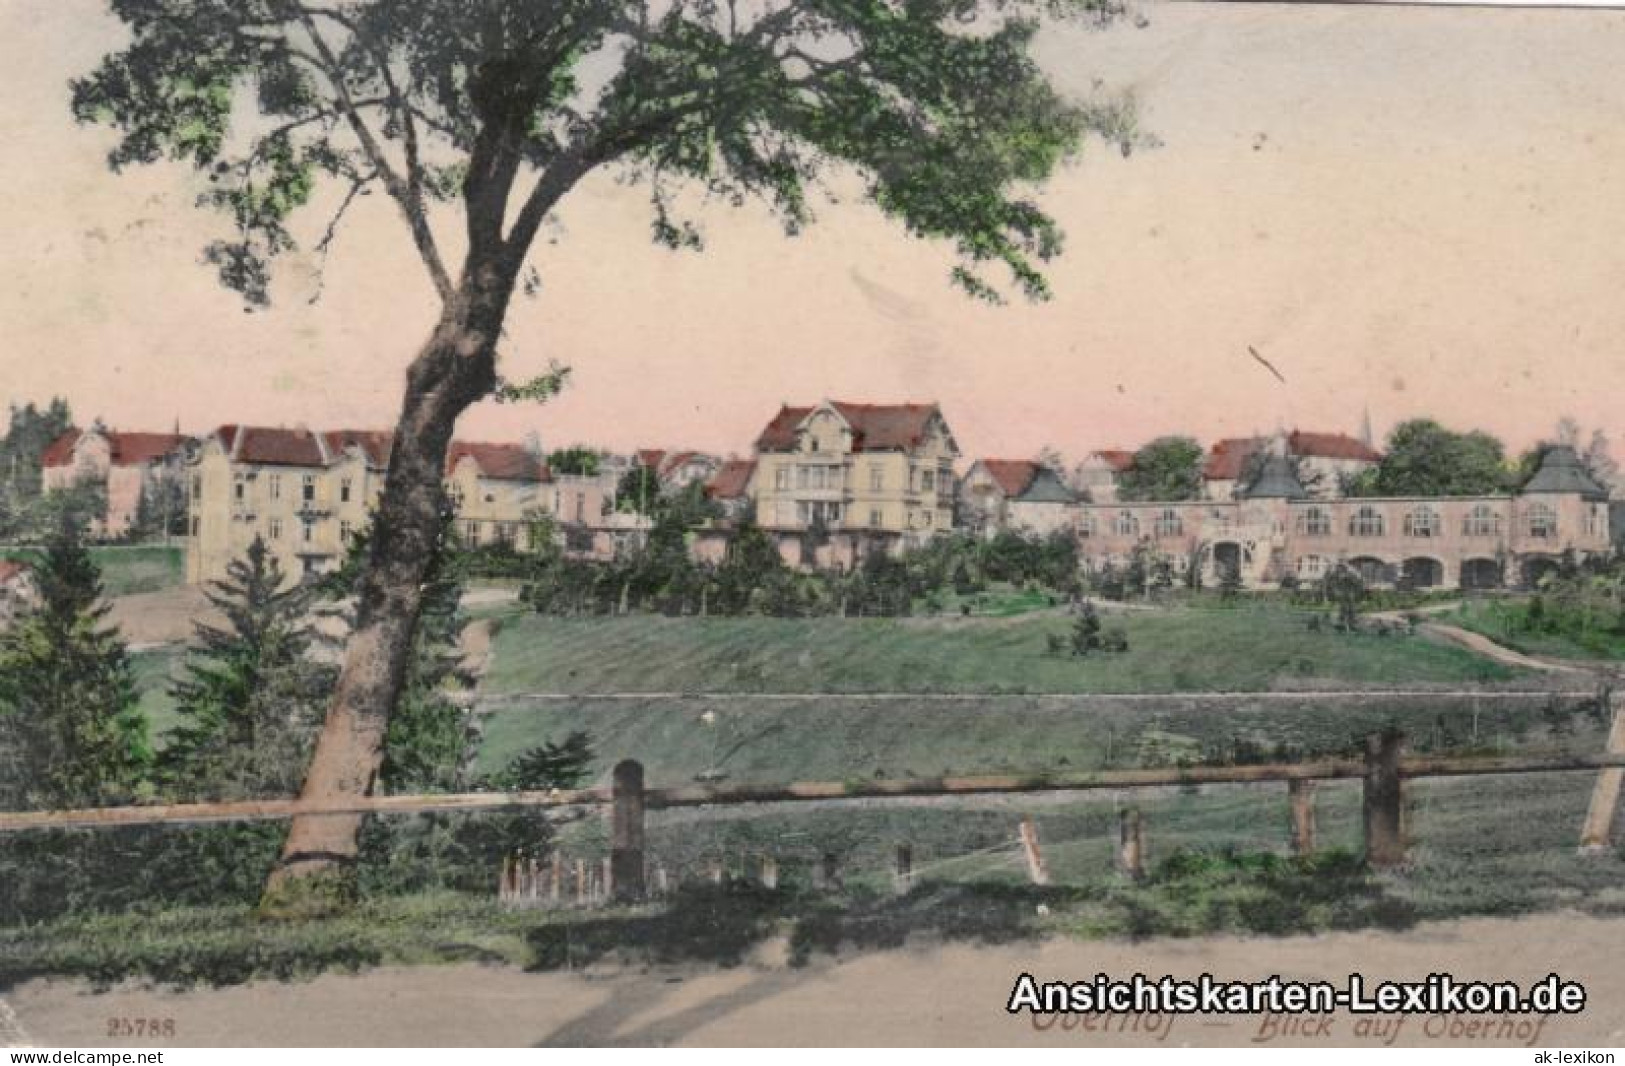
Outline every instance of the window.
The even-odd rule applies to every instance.
[[[280,540],[282,535],[282,522],[279,518],[274,518],[269,521],[268,533],[270,540]]]
[[[302,541],[308,544],[313,541],[314,533],[314,521],[307,519],[302,524]]]
[[[1119,512],[1114,521],[1113,532],[1120,536],[1133,536],[1139,534],[1139,521],[1132,512],[1125,510]]]
[[[805,489],[809,487],[810,483],[810,468],[804,465],[796,467],[796,487],[799,489]]]
[[[1093,538],[1097,532],[1097,528],[1094,513],[1086,511],[1080,514],[1077,527],[1078,536],[1083,539]]]
[[[1591,538],[1603,534],[1603,517],[1604,511],[1602,505],[1593,504],[1586,509],[1585,520],[1585,534]]]
[[[1501,515],[1487,504],[1477,504],[1463,518],[1463,534],[1467,536],[1492,536],[1499,535],[1501,531]]]
[[[1538,502],[1529,505],[1525,518],[1525,526],[1528,536],[1539,539],[1548,539],[1555,538],[1557,534],[1557,517],[1555,511],[1548,505]]]
[[[496,538],[499,543],[505,545],[512,545],[515,539],[516,527],[514,522],[498,522],[495,531]]]
[[[810,447],[812,451],[816,452],[821,450],[820,445],[820,439],[816,436],[812,436],[810,439]]]
[[[869,513],[869,525],[873,528],[879,528],[883,526],[882,512],[878,509],[871,509]]]
[[[1330,535],[1332,528],[1331,518],[1326,509],[1318,506],[1311,506],[1298,511],[1296,518],[1296,531],[1299,535],[1310,536],[1325,536]]]
[[[575,521],[580,523],[585,521],[585,509],[586,493],[578,491],[575,495]]]
[[[345,503],[350,503],[352,486],[352,480],[347,477],[340,480],[340,502]]]
[[[281,497],[281,474],[271,474],[268,479],[269,498],[273,500],[279,500]]]
[[[241,475],[237,475],[234,480],[234,497],[236,501],[241,502],[245,500],[246,496],[246,483]]]
[[[1385,523],[1383,513],[1371,505],[1362,505],[1351,516],[1349,524],[1350,535],[1370,537],[1385,535]]]
[[[933,490],[935,486],[934,479],[934,472],[930,470],[926,470],[921,472],[921,486],[923,491],[929,491]]]
[[[197,516],[193,516],[191,520],[191,535],[197,538],[200,534],[200,518]]]
[[[1296,570],[1299,577],[1307,579],[1317,579],[1324,575],[1328,568],[1325,557],[1311,554],[1300,557],[1297,561]]]
[[[192,495],[194,499],[202,497],[202,480],[201,475],[194,475],[191,481]]]
[[[316,496],[316,482],[315,475],[308,474],[303,476],[302,483],[302,499],[306,504],[313,502]]]
[[[1430,507],[1424,505],[1414,508],[1405,515],[1403,526],[1405,535],[1420,538],[1429,538],[1439,536],[1440,522],[1438,513]]]
[[[790,488],[790,471],[789,467],[780,465],[775,470],[775,477],[774,481],[775,489],[780,490],[786,490]]]
[[[477,547],[480,542],[480,523],[476,520],[467,520],[464,524],[465,539],[470,547]]]
[[[924,519],[924,524],[928,527],[934,526],[935,511],[930,510],[923,511]]]
[[[351,522],[344,520],[340,522],[340,532],[341,540],[347,547],[351,538],[353,529]]]
[[[868,468],[869,480],[869,489],[873,492],[880,492],[883,488],[883,467],[878,463],[871,463]]]
[[[1176,537],[1182,535],[1182,521],[1178,512],[1172,508],[1164,508],[1158,515],[1155,521],[1155,532],[1158,537]]]

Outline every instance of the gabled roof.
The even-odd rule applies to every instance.
[[[114,465],[127,466],[148,463],[172,454],[185,445],[187,438],[182,434],[92,429],[89,433],[101,436],[108,441],[110,462]],[[76,446],[87,434],[75,428],[70,428],[52,442],[42,454],[42,465],[46,467],[59,467],[71,465]]]
[[[47,468],[66,466],[71,463],[74,447],[81,435],[80,429],[70,427],[49,444],[42,454],[42,465]]]
[[[658,474],[667,454],[664,449],[639,449],[636,453],[635,457],[637,465],[654,471]]]
[[[1121,449],[1103,449],[1090,453],[1089,458],[1097,458],[1115,473],[1124,473],[1133,467],[1135,457],[1132,451]]]
[[[707,497],[722,500],[743,498],[747,495],[750,481],[754,475],[757,463],[753,460],[726,460],[707,483],[705,489]]]
[[[368,466],[373,469],[382,470],[387,468],[393,443],[393,432],[385,430],[362,430],[346,429],[342,430],[325,431],[322,435],[329,454],[336,460],[338,456],[351,447],[360,449]]]
[[[1208,480],[1239,480],[1248,457],[1268,442],[1266,438],[1250,437],[1246,438],[1226,438],[1215,442],[1211,447],[1203,469],[1203,477]]]
[[[1287,436],[1288,453],[1298,456],[1378,462],[1382,457],[1380,453],[1363,441],[1345,434],[1294,430]]]
[[[1546,449],[1539,468],[1520,490],[1524,494],[1545,494],[1549,493],[1576,494],[1590,500],[1602,500],[1608,497],[1608,491],[1591,476],[1572,447],[1565,445],[1555,445]]]
[[[484,443],[453,441],[448,450],[445,470],[449,475],[464,458],[472,460],[480,477],[495,480],[524,481],[538,482],[551,480],[551,473],[544,459],[520,444]]]
[[[853,431],[853,451],[909,450],[921,444],[927,435],[933,420],[941,417],[937,404],[901,404],[891,405],[857,404],[831,400],[827,405],[835,410]],[[819,407],[793,407],[785,405],[761,433],[756,443],[758,451],[784,451],[794,448],[797,427]]]
[[[234,462],[268,465],[324,467],[328,464],[328,452],[318,435],[305,428],[262,427],[227,424],[218,428],[214,433]]]
[[[1036,461],[984,459],[975,464],[986,470],[1006,499],[1021,502],[1075,502],[1076,496],[1052,469]]]

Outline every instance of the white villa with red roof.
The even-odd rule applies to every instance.
[[[89,532],[95,537],[119,537],[128,533],[135,521],[143,491],[163,476],[177,476],[188,439],[179,433],[131,432],[108,429],[98,422],[84,431],[71,427],[47,447],[42,457],[42,480],[46,491],[57,491],[92,482],[105,490],[106,510]]]

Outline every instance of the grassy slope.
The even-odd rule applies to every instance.
[[[184,550],[181,546],[152,545],[100,546],[91,548],[92,559],[101,567],[105,593],[109,596],[121,596],[135,593],[156,591],[184,584]],[[30,559],[33,553],[32,549],[0,548],[0,558]]]
[[[164,734],[178,722],[168,689],[172,679],[179,667],[181,655],[177,650],[165,649],[132,653],[130,657],[141,697],[140,706],[148,721],[151,736],[161,743]]]
[[[1073,771],[1165,763],[1233,753],[1236,738],[1272,749],[1286,744],[1286,757],[1346,751],[1357,739],[1395,723],[1425,747],[1449,751],[1543,747],[1595,752],[1603,742],[1602,724],[1593,714],[1567,702],[1554,710],[1542,699],[1485,702],[1385,696],[1331,706],[1307,694],[1302,700],[1237,701],[1232,707],[1174,700],[1151,703],[1004,698],[982,702],[911,699],[877,701],[662,699],[574,702],[567,700],[517,703],[484,715],[479,769],[496,770],[527,747],[582,729],[592,737],[599,756],[596,774],[623,757],[643,761],[651,785],[681,785],[718,770],[732,781],[844,780],[1010,772]]]
[[[1481,634],[1525,654],[1555,658],[1596,661],[1625,659],[1625,634],[1598,629],[1584,634],[1530,632],[1521,628],[1527,613],[1528,600],[1471,601],[1464,603],[1454,612],[1440,619]]]
[[[1079,659],[1045,654],[1045,636],[1069,632],[1069,619],[1057,614],[1000,619],[672,619],[649,617],[562,619],[522,614],[506,621],[497,637],[494,664],[483,685],[488,693],[547,692],[937,692],[1018,693],[1257,691],[1324,681],[1351,683],[1486,682],[1510,679],[1515,673],[1459,648],[1421,638],[1312,633],[1299,613],[1273,608],[1243,610],[1142,612],[1109,616],[1105,624],[1127,630],[1130,652]]]

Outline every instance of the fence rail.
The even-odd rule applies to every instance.
[[[768,803],[848,801],[941,796],[1110,790],[1189,785],[1358,779],[1369,776],[1369,758],[1225,766],[1198,765],[1056,774],[1027,774],[870,780],[866,781],[682,786],[642,790],[643,807],[653,809]],[[602,787],[573,790],[457,793],[358,797],[328,804],[287,799],[12,812],[0,812],[0,832],[58,828],[82,828],[268,820],[321,815],[446,813],[601,806],[614,803],[615,789]],[[1414,756],[1397,759],[1397,775],[1402,779],[1527,773],[1578,772],[1625,769],[1625,751],[1588,755],[1521,756]]]

